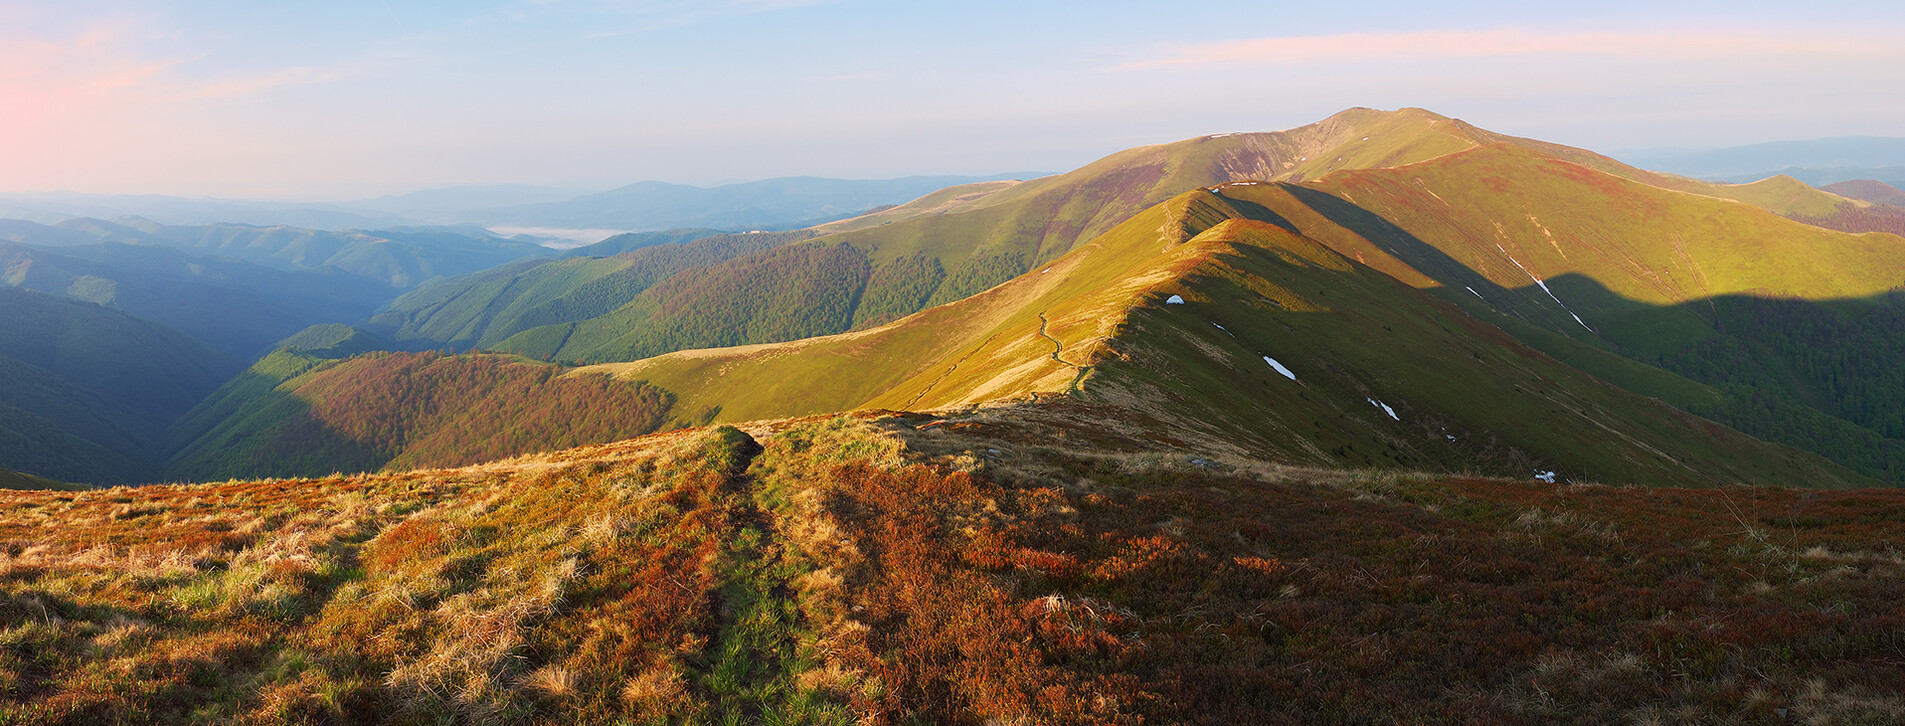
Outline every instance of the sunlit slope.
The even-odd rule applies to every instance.
[[[1863,297],[1887,291],[1905,281],[1905,240],[1889,235],[1848,235],[1801,224],[1749,205],[1650,186],[1508,145],[1493,145],[1401,168],[1342,172],[1305,185],[1230,185],[1225,194],[1268,208],[1331,247],[1406,281],[1456,290],[1471,286],[1485,300],[1490,292],[1520,290],[1520,298],[1492,303],[1567,321],[1569,309],[1591,325],[1603,315],[1618,315],[1624,304],[1671,305],[1728,294],[1749,294],[1818,300]],[[1543,293],[1537,281],[1548,282],[1553,296]]]
[[[1334,169],[1411,163],[1476,145],[1462,124],[1415,108],[1392,112],[1353,108],[1318,124],[1281,132],[1219,135],[1121,151],[1070,173],[1020,183],[996,182],[949,188],[893,209],[816,228],[822,235],[806,245],[827,252],[771,250],[683,272],[664,289],[649,291],[613,311],[588,320],[575,319],[498,336],[495,325],[476,336],[488,345],[528,356],[594,362],[631,360],[680,349],[781,341],[876,326],[928,307],[966,298],[1019,275],[1120,224],[1139,211],[1188,190],[1236,179],[1313,177]],[[827,313],[814,320],[797,319],[800,310],[824,305]],[[810,289],[841,290],[840,298],[817,299]],[[761,303],[735,306],[734,301],[752,298]],[[715,315],[680,314],[718,308]]]
[[[714,411],[716,421],[737,421],[853,409],[869,402],[899,399],[895,407],[924,408],[1066,390],[1077,374],[1073,366],[1053,359],[1054,343],[1039,335],[1042,312],[1056,319],[1055,329],[1066,329],[1075,322],[1070,315],[1088,310],[1100,315],[1100,324],[1114,324],[1118,308],[1105,290],[1150,265],[1170,240],[1179,240],[1225,217],[1221,212],[1185,216],[1186,201],[1154,207],[1054,264],[958,302],[936,307],[875,329],[777,344],[683,351],[636,362],[582,367],[576,374],[603,371],[650,382],[676,394],[683,412]],[[1215,196],[1198,192],[1185,198],[1195,200],[1216,201]]]
[[[1442,302],[1201,190],[1159,205],[1049,265],[986,292],[870,331],[776,345],[682,352],[634,363],[586,367],[652,383],[677,394],[684,410],[733,421],[869,407],[918,410],[1061,395],[1142,413],[1179,439],[1222,450],[1303,463],[1479,471],[1658,484],[1708,485],[1735,481],[1827,486],[1871,483],[1816,456],[1761,442],[1619,389],[1556,362]]]
[[[683,431],[469,467],[374,475],[153,486],[88,492],[0,491],[0,629],[12,638],[0,654],[0,718],[14,724],[385,723],[1175,724],[1494,723],[1896,723],[1905,717],[1905,665],[1897,657],[1901,491],[1635,489],[1370,470],[1319,470],[1205,453],[1107,408],[1057,401],[938,415],[881,413]]]
[[[571,261],[495,271],[429,286],[394,303],[375,319],[381,330],[402,340],[503,350],[535,358],[588,362],[628,361],[680,349],[776,342],[878,326],[925,308],[962,299],[1017,276],[1116,226],[1141,210],[1191,189],[1233,182],[1314,180],[1338,172],[1406,166],[1498,143],[1651,186],[1744,202],[1834,228],[1885,229],[1888,220],[1869,221],[1869,206],[1779,178],[1749,185],[1724,185],[1644,171],[1580,149],[1499,134],[1420,109],[1385,111],[1357,107],[1308,126],[1277,132],[1219,134],[1118,152],[1069,173],[1020,182],[1000,181],[949,187],[900,206],[799,232],[827,253],[733,248],[722,254],[678,254],[710,246],[715,240],[642,252],[669,263],[647,268],[679,276],[666,291],[648,292],[663,280],[646,272],[638,283],[615,264]],[[829,312],[810,320],[795,320],[803,306],[828,304]],[[838,290],[840,299],[815,300],[814,289]],[[680,313],[722,307],[711,317]],[[830,259],[810,264],[789,259],[802,256]],[[743,298],[759,299],[759,304],[731,305]]]

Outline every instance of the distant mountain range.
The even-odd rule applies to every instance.
[[[925,176],[883,180],[846,180],[811,177],[788,177],[705,188],[659,182],[642,182],[566,201],[469,211],[471,218],[484,223],[638,230],[704,227],[735,231],[797,228],[853,216],[877,207],[903,203],[948,186],[995,180],[1033,178],[1043,174],[1000,174],[988,177]]]
[[[1783,174],[1816,186],[1861,179],[1879,180],[1895,186],[1905,185],[1905,138],[1857,136],[1800,141],[1782,141],[1716,149],[1639,151],[1616,154],[1616,158],[1638,167],[1716,181],[1743,183]]]
[[[300,227],[314,230],[383,229],[408,226],[476,224],[522,228],[650,231],[705,226],[724,230],[791,229],[850,216],[883,206],[903,203],[943,187],[988,180],[1034,178],[1042,172],[986,176],[925,176],[877,180],[850,180],[809,177],[788,177],[704,188],[653,181],[637,183],[600,193],[537,186],[500,184],[451,187],[335,203],[268,202],[206,198],[193,199],[155,195],[91,195],[66,192],[0,197],[0,220],[23,220],[52,225],[74,217],[110,218],[139,217],[172,227],[229,224]]]

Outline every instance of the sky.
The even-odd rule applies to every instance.
[[[867,2],[808,0],[191,1],[187,0],[0,0],[0,190],[337,200],[464,184],[519,183],[593,191],[648,179],[702,185],[794,175],[857,178],[1068,170],[1123,148],[1211,133],[1278,130],[1303,125],[1349,107],[1422,107],[1494,130],[1602,151],[1719,146],[1848,135],[1905,136],[1905,3],[1883,2],[1356,2]]]

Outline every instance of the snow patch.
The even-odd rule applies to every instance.
[[[1182,295],[1173,294],[1164,302],[1167,304],[1185,304],[1185,300],[1180,296]]]
[[[1213,321],[1212,325],[1218,329],[1224,332],[1231,337],[1235,338],[1234,334],[1231,333],[1225,328],[1221,325]]]
[[[1554,295],[1542,279],[1536,276],[1509,254],[1497,243],[1498,249],[1514,264],[1533,280],[1548,296],[1569,313],[1572,318],[1585,329],[1592,333],[1597,333],[1576,314]]]
[[[1051,268],[1047,268],[1045,269],[1040,271],[1039,275],[1040,274],[1042,275],[1050,271]]]
[[[1264,361],[1278,372],[1291,380],[1296,380],[1296,376],[1292,371],[1270,356],[1262,356]]]
[[[1543,471],[1537,470],[1534,475],[1535,479],[1552,484],[1556,482],[1556,471]]]
[[[1366,399],[1371,405],[1379,408],[1385,412],[1392,420],[1400,421],[1399,417],[1389,405],[1375,399],[1366,397]]]
[[[1482,295],[1471,287],[1465,286],[1465,290],[1466,289],[1480,299],[1486,300]]]

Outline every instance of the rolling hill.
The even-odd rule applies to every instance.
[[[74,491],[83,490],[88,487],[73,485],[42,477],[0,469],[0,489],[31,490],[65,490]]]
[[[1867,180],[1853,180],[1831,184],[1821,187],[1821,189],[1844,197],[1897,207],[1905,207],[1905,191],[1886,183],[1869,179]]]
[[[584,367],[576,373],[608,372],[670,390],[685,413],[736,422],[868,407],[926,410],[1059,396],[1136,411],[1175,438],[1220,451],[1323,466],[1381,466],[1687,485],[1732,481],[1863,485],[1871,481],[1796,449],[1768,445],[1608,385],[1542,355],[1461,311],[1282,226],[1288,222],[1258,207],[1200,190],[1155,206],[1047,266],[978,295],[869,330],[786,343],[679,352],[637,362]]]
[[[638,182],[609,191],[556,201],[466,211],[467,217],[490,223],[645,231],[702,227],[731,231],[792,229],[859,214],[874,208],[900,203],[948,186],[999,179],[1040,175],[1004,174],[990,177],[924,176],[877,180],[850,180],[813,177],[787,177],[722,185],[707,188],[653,181]]]
[[[732,269],[680,273],[689,278],[675,283],[706,304],[743,298],[773,298],[805,304],[814,300],[800,291],[819,286],[853,286],[846,311],[793,327],[779,323],[801,314],[792,307],[771,304],[724,312],[716,322],[670,320],[660,299],[632,297],[597,321],[568,320],[533,331],[513,325],[434,338],[444,344],[480,338],[486,345],[533,357],[590,362],[629,360],[675,349],[780,341],[874,326],[931,306],[961,299],[1018,275],[1111,228],[1142,209],[1187,190],[1237,181],[1305,181],[1340,171],[1397,167],[1491,145],[1506,145],[1665,189],[1735,200],[1783,214],[1851,219],[1840,207],[1861,204],[1793,182],[1724,185],[1644,171],[1586,151],[1498,134],[1416,108],[1390,112],[1353,108],[1319,123],[1283,132],[1216,135],[1120,152],[1071,173],[1024,182],[987,182],[948,188],[891,209],[817,227],[810,245],[835,248],[834,257],[864,257],[867,271],[842,273],[832,265],[807,265],[815,279],[796,279],[800,269],[777,270],[770,289],[762,290],[753,270],[777,267],[802,253],[775,251],[715,263]]]
[[[1896,367],[1883,362],[1895,355],[1901,311],[1895,289],[1905,282],[1905,239],[1885,234],[1848,235],[1794,222],[1752,206],[1642,184],[1514,146],[1492,145],[1405,167],[1339,173],[1316,183],[1231,186],[1226,193],[1272,212],[1334,249],[1481,315],[1511,332],[1539,328],[1521,339],[1572,362],[1590,354],[1572,354],[1562,337],[1728,391],[1725,404],[1695,404],[1667,387],[1607,373],[1639,393],[1669,400],[1760,435],[1808,447],[1884,479],[1904,475],[1896,397]]]
[[[282,271],[232,259],[195,257],[166,247],[109,242],[53,249],[0,242],[0,284],[91,302],[167,325],[239,358],[250,359],[269,349],[274,342],[313,324],[358,320],[373,312],[395,295],[387,285],[331,268],[309,271]]]
[[[6,240],[49,247],[104,243],[169,247],[199,258],[214,256],[244,261],[281,271],[330,271],[364,277],[396,289],[407,289],[434,277],[474,272],[524,258],[555,255],[554,251],[528,240],[498,237],[479,227],[396,227],[374,231],[331,231],[283,226],[258,226],[230,223],[174,227],[134,217],[109,221],[89,218],[69,219],[52,226],[13,221],[0,229]]]
[[[720,235],[682,239],[671,235],[663,237],[612,238],[600,244],[634,247],[605,258],[584,256],[516,263],[478,273],[431,282],[396,299],[369,320],[369,326],[405,344],[448,345],[458,349],[499,347],[505,339],[538,327],[565,338],[574,324],[614,313],[653,286],[685,270],[707,267],[812,236],[799,232]],[[536,351],[535,356],[552,355],[554,350]]]
[[[14,288],[0,288],[0,439],[0,467],[69,482],[114,484],[148,481],[160,456],[160,431],[240,367],[236,360],[175,331],[101,306]]]
[[[531,357],[584,362],[638,359],[672,350],[771,343],[876,326],[1040,269],[1079,243],[1078,235],[1120,222],[1175,185],[1220,189],[1242,218],[1280,225],[1453,304],[1551,355],[1635,392],[1780,442],[1802,447],[1883,480],[1905,476],[1905,439],[1901,439],[1889,355],[1898,336],[1891,293],[1905,269],[1896,236],[1837,234],[1806,213],[1886,208],[1820,191],[1786,178],[1730,186],[1644,171],[1583,150],[1496,134],[1424,111],[1353,109],[1311,126],[1279,133],[1222,135],[1123,152],[1069,174],[1027,182],[993,182],[950,188],[890,210],[816,228],[813,239],[708,263],[697,260],[638,290],[591,298],[589,306],[563,306],[557,323],[535,326],[535,316],[490,314],[501,306],[533,310],[541,299],[568,295],[568,284],[540,293],[504,274],[485,278],[484,288],[509,291],[507,301],[477,289],[473,278],[445,282],[440,289],[470,296],[435,331],[412,322],[411,338],[510,351]],[[721,421],[860,406],[925,407],[931,398],[876,398],[880,390],[951,354],[956,335],[934,335],[934,343],[857,372],[850,387],[816,382],[827,367],[795,362],[740,376],[689,374],[688,370],[732,370],[731,359],[777,348],[691,353],[655,381],[681,396],[686,411],[721,411]],[[937,326],[993,325],[1002,311],[959,308],[926,316]],[[851,336],[793,347],[839,349],[861,345]],[[756,408],[746,387],[775,392],[776,407]],[[1822,343],[1840,348],[1827,360],[1808,354]],[[427,321],[436,312],[413,304],[411,320]],[[1781,338],[1776,331],[1796,324],[1805,332]]]
[[[446,356],[436,353],[361,352],[373,344],[350,332],[331,338],[325,348],[280,348],[220,388],[171,426],[168,449],[174,452],[163,470],[169,480],[203,480],[236,477],[300,476],[467,464],[525,453],[617,440],[655,431],[669,420],[672,397],[646,384],[613,381],[607,376],[563,376],[559,367],[485,355]]]

